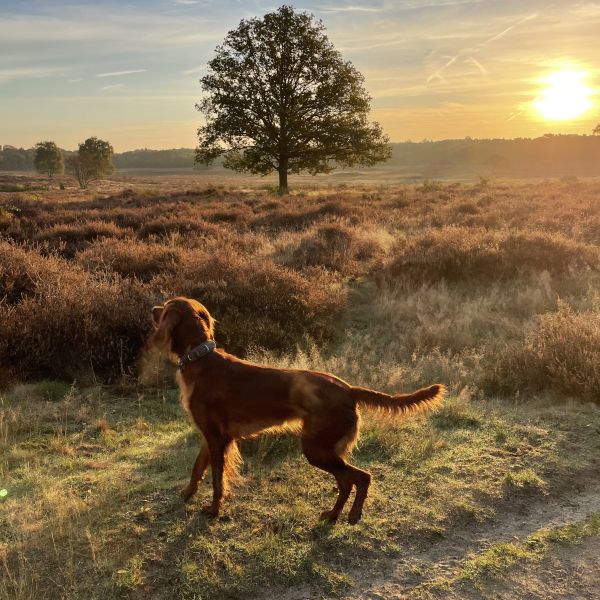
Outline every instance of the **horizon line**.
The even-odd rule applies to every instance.
[[[549,132],[538,136],[532,137],[523,136],[508,138],[503,137],[481,138],[467,136],[460,138],[447,138],[414,140],[410,139],[399,141],[390,141],[389,145],[438,143],[458,141],[471,141],[475,142],[488,141],[517,141],[541,139],[551,137],[563,137],[598,138],[599,136],[593,133],[553,133]],[[123,154],[128,152],[147,151],[195,150],[197,147],[183,146],[178,147],[171,147],[157,148],[141,147],[117,151],[113,154]],[[6,147],[13,148],[17,150],[33,150],[35,146],[26,147],[9,144],[0,144],[0,150],[4,150]],[[76,149],[70,149],[59,147],[60,150],[68,152],[76,152]],[[42,141],[54,141],[52,140],[39,140]]]

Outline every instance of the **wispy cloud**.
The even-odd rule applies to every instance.
[[[138,69],[134,70],[127,70],[111,72],[96,74],[96,78],[100,78],[113,77],[123,76],[132,74],[143,73],[147,71],[147,69]]]
[[[381,7],[361,5],[346,5],[344,6],[325,6],[318,9],[320,12],[329,13],[377,13],[385,11],[386,9],[385,7]]]
[[[464,60],[464,63],[469,64],[471,64],[477,68],[483,75],[487,75],[488,73],[487,69],[478,61],[473,57],[470,56]]]
[[[444,81],[442,74],[445,70],[456,62],[460,55],[461,54],[457,54],[449,59],[444,65],[428,77],[427,80],[428,83],[432,81],[438,79],[436,80]]]
[[[99,88],[103,91],[115,90],[124,88],[125,87],[124,84],[120,83],[118,84],[113,84],[105,86],[101,88]]]
[[[527,16],[519,20],[515,23],[487,40],[486,39],[485,45],[498,40],[502,38],[516,27],[519,25],[536,18],[538,16],[536,12]]]
[[[198,74],[204,72],[207,68],[207,63],[188,69],[180,71],[180,74],[185,75],[189,75]]]
[[[21,79],[34,79],[55,76],[61,74],[62,69],[58,68],[38,67],[16,67],[14,68],[0,68],[0,82],[6,82]]]

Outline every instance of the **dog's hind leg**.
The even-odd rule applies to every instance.
[[[349,516],[349,523],[355,524],[360,518],[370,482],[370,475],[346,462],[345,457],[355,441],[358,431],[358,416],[355,412],[345,418],[336,417],[320,423],[305,422],[302,444],[303,451],[310,464],[332,474],[336,479],[338,486],[338,496],[332,509],[321,514],[321,519],[333,522],[337,520],[349,497],[353,486],[357,486],[357,496]]]
[[[336,479],[338,486],[338,496],[333,508],[322,513],[319,519],[336,522],[342,510],[348,499],[352,489],[352,482],[347,473],[347,465],[343,459],[332,452],[325,452],[311,443],[307,440],[303,440],[303,451],[309,463],[316,467],[332,474]]]
[[[351,466],[353,470],[354,483],[356,487],[356,495],[352,506],[348,516],[348,523],[352,525],[358,523],[358,522],[362,516],[362,511],[364,503],[367,497],[371,481],[371,475],[367,472]]]
[[[190,480],[187,486],[181,490],[181,495],[186,502],[197,492],[199,481],[202,481],[210,462],[210,455],[207,442],[205,440],[201,449],[195,461],[192,471]]]

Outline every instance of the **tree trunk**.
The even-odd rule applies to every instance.
[[[287,159],[282,159],[279,164],[278,175],[279,173],[279,187],[278,192],[280,195],[284,195],[288,194],[288,163]]]

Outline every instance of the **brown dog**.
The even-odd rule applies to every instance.
[[[235,440],[254,436],[267,430],[295,429],[300,432],[303,451],[310,464],[330,473],[336,478],[339,492],[334,508],[323,513],[321,519],[336,521],[354,486],[356,493],[347,521],[353,525],[359,521],[370,483],[370,474],[349,464],[345,460],[358,437],[359,419],[357,405],[363,404],[398,413],[417,411],[436,405],[444,398],[444,386],[437,384],[410,394],[389,395],[350,385],[333,375],[311,371],[272,368],[256,365],[214,348],[214,320],[203,305],[192,299],[176,298],[152,309],[155,331],[150,342],[179,362],[178,380],[182,403],[205,438],[205,442],[194,464],[189,484],[181,491],[185,500],[192,498],[210,463],[213,476],[213,501],[204,511],[213,517],[218,515],[228,478],[235,474],[239,455]]]

